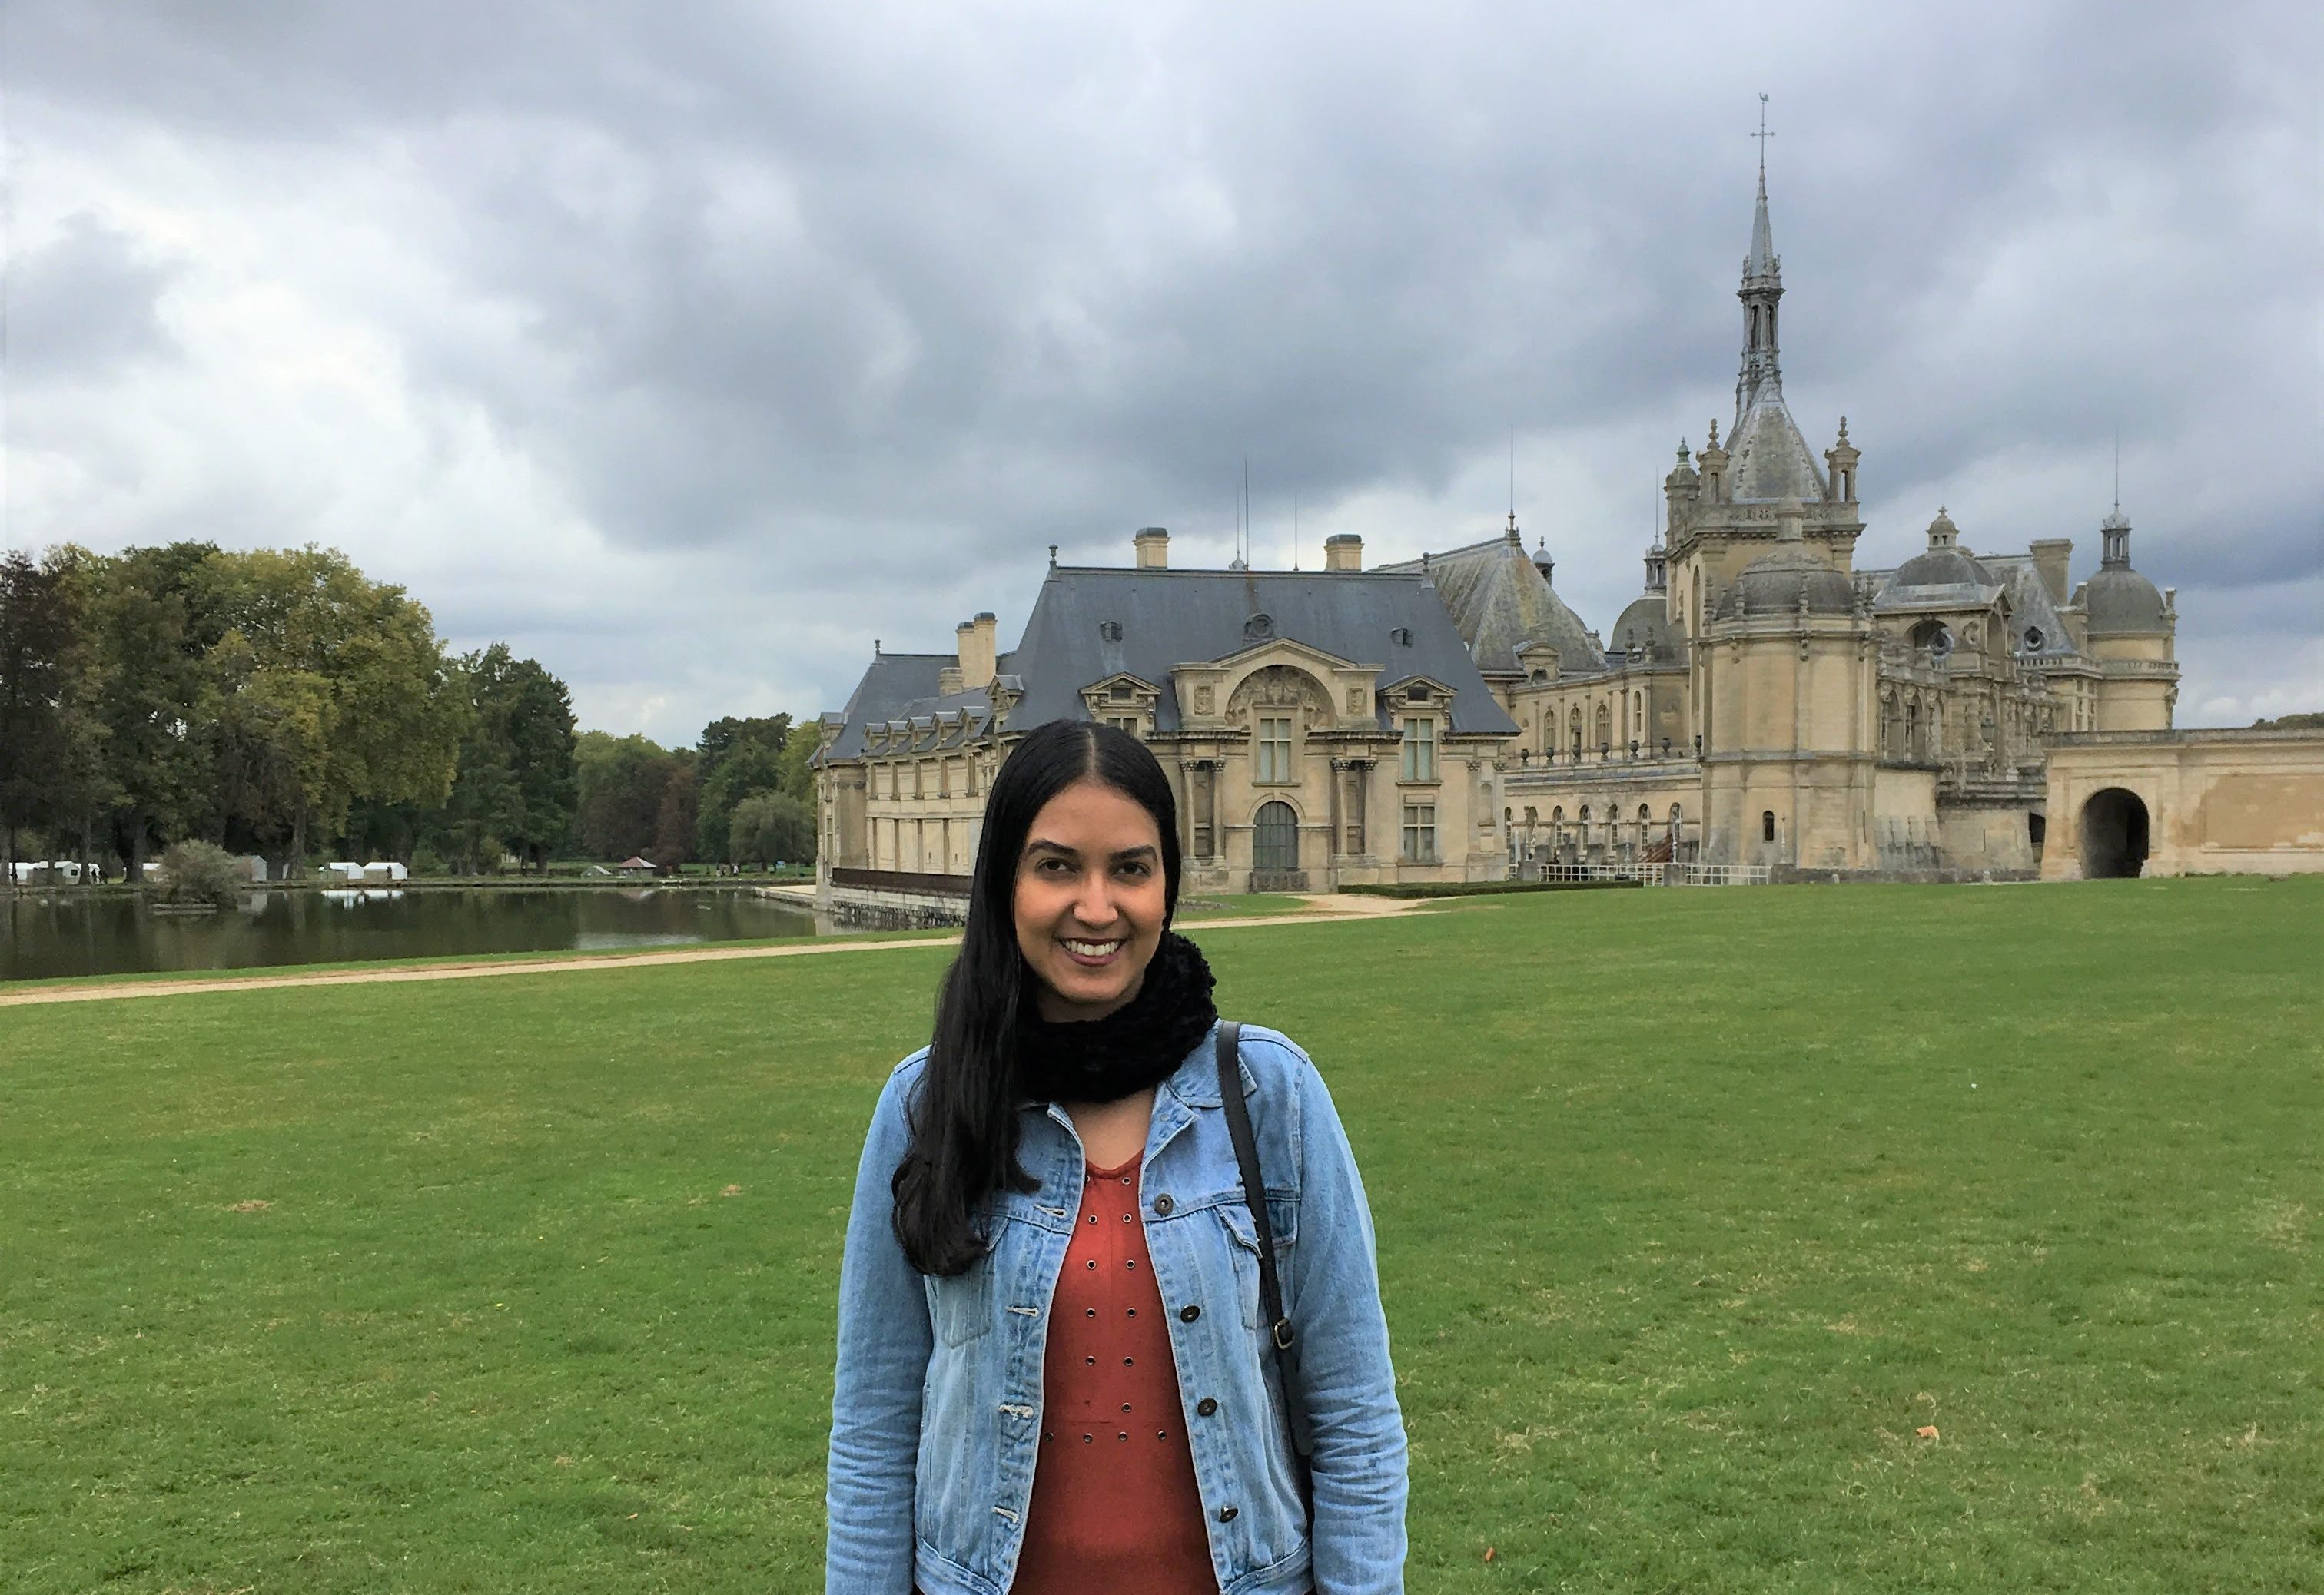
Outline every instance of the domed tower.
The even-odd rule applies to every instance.
[[[2179,668],[2175,659],[2175,592],[2163,592],[2132,567],[2129,548],[2130,524],[2117,504],[2101,524],[2102,565],[2074,596],[2087,650],[2100,669],[2094,713],[2098,731],[2144,731],[2171,729],[2178,690]]]
[[[1858,608],[1852,578],[1803,537],[1803,506],[1792,499],[1776,505],[1776,544],[1715,596],[1701,648],[1706,687],[1704,724],[1705,862],[1852,871],[1872,867],[1875,858],[1871,832],[1875,775],[1875,656],[1869,616]]]
[[[1764,163],[1755,198],[1749,244],[1737,293],[1743,313],[1743,346],[1737,377],[1735,414],[1723,439],[1716,419],[1703,446],[1690,457],[1685,448],[1663,484],[1667,510],[1668,610],[1675,642],[1692,665],[1690,693],[1695,726],[1703,729],[1709,704],[1707,650],[1690,646],[1706,636],[1716,596],[1732,589],[1744,567],[1769,551],[1781,504],[1791,503],[1799,512],[1802,541],[1827,569],[1846,578],[1863,525],[1857,490],[1860,453],[1847,437],[1844,421],[1838,442],[1819,461],[1788,408],[1779,350],[1779,310],[1784,290],[1774,243]]]

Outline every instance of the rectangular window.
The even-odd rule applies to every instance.
[[[1255,780],[1259,783],[1285,783],[1292,780],[1291,720],[1287,717],[1263,717],[1259,720]]]
[[[1402,858],[1408,862],[1433,863],[1437,862],[1435,808],[1434,804],[1408,804],[1404,807]]]
[[[1110,715],[1106,717],[1106,724],[1134,736],[1139,733],[1140,724],[1139,716],[1128,716]]]
[[[1408,781],[1434,781],[1437,777],[1435,724],[1433,717],[1415,716],[1404,720],[1402,751],[1402,779]]]

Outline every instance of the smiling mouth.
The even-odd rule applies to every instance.
[[[1085,940],[1060,938],[1059,944],[1076,963],[1095,966],[1109,963],[1119,954],[1125,944],[1122,940]]]

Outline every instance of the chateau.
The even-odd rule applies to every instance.
[[[1860,458],[1843,417],[1819,456],[1786,406],[1777,344],[1782,283],[1763,171],[1740,287],[1744,338],[1731,424],[1678,453],[1665,483],[1667,532],[1645,552],[1643,591],[1601,634],[1557,595],[1548,550],[1526,551],[1517,525],[1462,547],[1367,570],[1355,536],[1328,538],[1322,572],[1172,569],[1166,530],[1138,531],[1128,567],[1050,567],[1016,649],[1001,652],[992,613],[961,622],[950,653],[876,653],[844,711],[824,715],[818,761],[824,888],[957,894],[974,861],[983,793],[1016,736],[1058,715],[1112,722],[1153,747],[1178,795],[1187,890],[1213,892],[1455,880],[1665,863],[1757,866],[1754,876],[2032,876],[2043,869],[2050,773],[2044,737],[2076,742],[2080,786],[2099,804],[2110,736],[2139,741],[2148,763],[2172,764],[2177,678],[2174,596],[2135,570],[2119,506],[2100,522],[2098,567],[2076,582],[2070,539],[2034,539],[2023,552],[1979,554],[1941,508],[1921,552],[1892,570],[1858,567]],[[2123,791],[2116,850],[2090,871],[2135,873],[2148,849],[2146,807]],[[2209,747],[2207,770],[2236,761]]]

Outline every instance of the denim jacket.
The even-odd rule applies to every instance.
[[[1157,1090],[1140,1178],[1141,1215],[1171,1342],[1213,1567],[1223,1595],[1382,1595],[1403,1590],[1406,1453],[1379,1288],[1371,1217],[1349,1145],[1322,1078],[1303,1051],[1274,1031],[1246,1025],[1240,1042],[1242,1083],[1257,1138],[1286,1311],[1298,1332],[1297,1378],[1313,1432],[1313,1526],[1303,1511],[1276,1365],[1259,1322],[1258,1249],[1219,1093],[1213,1031]],[[892,1232],[891,1176],[908,1141],[908,1102],[925,1065],[925,1051],[899,1065],[878,1100],[856,1183],[840,1284],[838,1356],[828,1469],[826,1590],[835,1595],[1006,1595],[1016,1574],[1041,1428],[1048,1309],[1081,1200],[1086,1160],[1069,1118],[1050,1103],[1020,1109],[1019,1159],[1039,1188],[995,1197],[986,1258],[956,1278],[921,1276],[908,1265]]]

